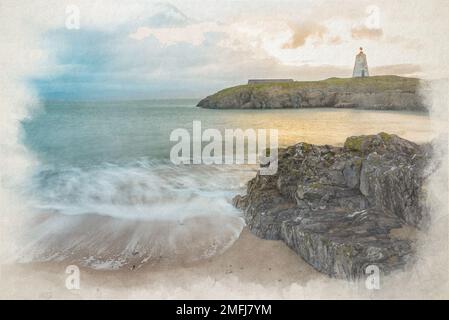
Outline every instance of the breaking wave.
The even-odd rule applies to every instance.
[[[33,199],[35,211],[23,239],[25,249],[20,254],[19,261],[64,261],[100,269],[137,268],[146,263],[174,265],[181,262],[187,263],[210,257],[228,248],[238,237],[244,224],[239,212],[231,204],[231,198],[243,188],[245,181],[254,174],[253,168],[238,166],[206,166],[202,165],[176,166],[166,163],[146,161],[142,160],[125,166],[110,164],[88,168],[44,168],[35,174],[26,190],[28,196]]]

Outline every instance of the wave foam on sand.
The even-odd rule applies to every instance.
[[[252,169],[244,170],[231,167],[195,166],[174,167],[170,165],[142,161],[126,166],[108,165],[88,169],[74,168],[42,170],[35,175],[27,192],[32,196],[36,208],[21,239],[24,249],[19,253],[18,262],[33,262],[51,261],[73,263],[97,269],[139,268],[143,264],[177,265],[201,260],[223,252],[237,239],[244,225],[239,212],[231,204],[232,196],[239,191],[248,177],[253,174]]]

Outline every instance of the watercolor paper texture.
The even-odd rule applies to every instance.
[[[449,1],[318,0],[248,1],[244,0],[130,1],[18,1],[0,0],[0,176],[0,297],[36,299],[174,298],[179,299],[310,299],[373,298],[382,299],[449,298],[448,148],[449,68]]]

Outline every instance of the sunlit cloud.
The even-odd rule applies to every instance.
[[[357,26],[352,28],[351,30],[351,34],[353,38],[357,40],[366,39],[376,40],[381,38],[383,35],[383,30],[380,28],[368,28],[367,26],[361,25],[362,26]]]
[[[303,46],[308,38],[314,38],[323,39],[324,35],[329,30],[324,26],[315,22],[309,21],[298,25],[291,26],[292,31],[292,35],[289,41],[283,45],[283,48],[290,49],[297,48]]]
[[[58,23],[53,21],[43,41],[47,46],[46,54],[55,62],[52,66],[53,73],[35,80],[43,95],[61,98],[68,96],[112,95],[117,88],[122,88],[116,95],[142,96],[169,95],[199,97],[227,86],[246,82],[249,77],[279,77],[300,80],[314,80],[332,77],[349,77],[359,46],[365,47],[371,74],[421,75],[420,66],[424,63],[432,63],[422,53],[427,38],[425,32],[417,27],[405,30],[396,28],[400,19],[389,5],[379,2],[379,8],[371,9],[368,1],[350,1],[342,4],[314,2],[295,2],[276,11],[274,3],[270,6],[260,6],[248,1],[235,5],[227,4],[222,7],[185,5],[183,1],[173,0],[173,4],[137,0],[125,5],[119,2],[96,1],[94,7],[89,1],[78,0],[82,14],[82,28],[76,32],[65,30],[63,20]],[[106,11],[94,10],[101,7]],[[402,54],[390,54],[395,51]]]

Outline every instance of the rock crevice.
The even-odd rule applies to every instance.
[[[431,147],[418,145],[394,135],[382,133],[375,135],[349,137],[343,147],[321,146],[301,143],[279,150],[277,174],[270,176],[258,175],[248,182],[246,195],[234,197],[234,205],[243,210],[246,222],[250,230],[260,238],[282,240],[317,270],[336,278],[356,279],[363,275],[368,265],[377,265],[383,272],[388,273],[399,268],[404,268],[413,256],[414,250],[413,237],[399,237],[400,230],[417,230],[425,228],[430,220],[427,208],[422,204],[425,193],[426,170],[432,151]]]

